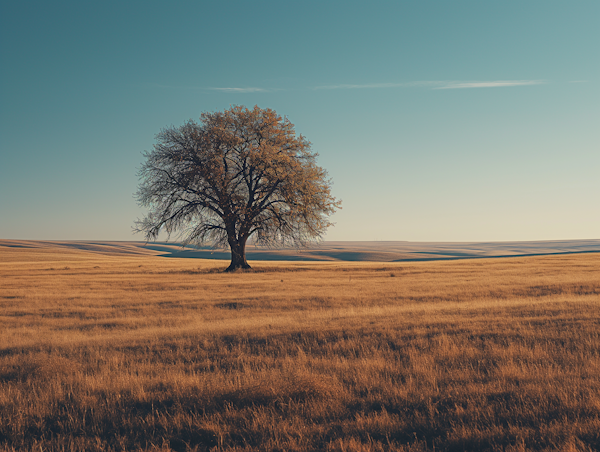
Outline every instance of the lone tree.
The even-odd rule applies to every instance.
[[[266,246],[283,245],[304,246],[321,238],[330,223],[327,218],[341,205],[331,194],[331,182],[324,169],[316,165],[317,153],[310,153],[310,143],[302,135],[296,136],[293,124],[270,109],[235,107],[222,112],[202,113],[199,124],[191,120],[180,127],[165,128],[157,136],[153,150],[144,154],[146,160],[139,172],[140,182],[136,196],[139,204],[149,208],[148,214],[136,223],[135,231],[144,233],[147,240],[155,240],[162,229],[169,235],[176,232],[184,244],[211,245],[215,247],[229,247],[231,251],[231,263],[227,271],[250,268],[245,257],[246,244],[251,236],[257,244]]]

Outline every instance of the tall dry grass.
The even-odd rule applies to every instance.
[[[91,450],[366,451],[485,450],[522,451],[526,450],[573,451],[600,450],[600,256],[595,254],[488,260],[392,264],[328,263],[255,264],[255,273],[218,274],[224,264],[206,261],[107,256],[76,251],[1,248],[0,257],[0,450]]]

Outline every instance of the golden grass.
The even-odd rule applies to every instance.
[[[551,450],[600,451],[600,254],[439,262],[390,263],[254,263],[255,273],[221,274],[224,262],[95,254],[91,252],[0,247],[0,450],[223,450],[234,451],[285,450],[374,451]]]

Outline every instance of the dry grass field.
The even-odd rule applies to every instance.
[[[207,451],[525,451],[600,451],[600,254],[400,263],[320,262],[255,262],[253,273],[220,274],[227,262],[104,253],[80,250],[0,247],[0,451],[133,451],[142,450]]]

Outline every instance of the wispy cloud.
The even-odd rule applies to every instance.
[[[269,89],[257,87],[211,87],[176,85],[168,85],[155,83],[145,84],[145,86],[153,88],[171,89],[186,90],[205,90],[225,92],[232,93],[243,93],[266,92],[277,91],[280,89]]]
[[[208,88],[211,90],[224,92],[237,93],[243,93],[262,92],[266,92],[270,90],[264,89],[265,88],[251,87],[242,88],[236,87],[230,87],[218,88],[214,87],[216,88]]]
[[[513,86],[536,85],[547,83],[543,80],[501,80],[499,81],[419,81],[400,83],[384,83],[362,84],[345,84],[317,86],[312,89],[319,90],[352,89],[377,89],[407,87],[428,87],[432,89],[454,89],[477,88],[511,87]]]
[[[499,81],[467,81],[469,82],[460,81],[446,82],[441,86],[434,87],[433,89],[457,89],[480,88],[512,87],[517,86],[537,85],[547,83],[543,80],[501,80]]]
[[[341,84],[315,86],[306,89],[315,90],[350,90],[373,89],[407,88],[414,87],[427,88],[436,90],[449,89],[486,88],[508,87],[544,84],[548,82],[544,80],[497,80],[495,81],[418,81],[394,83]],[[285,90],[280,88],[240,87],[209,87],[187,86],[175,86],[156,84],[151,84],[146,86],[171,89],[206,90],[228,93],[262,93],[280,91]],[[569,83],[583,83],[588,82],[585,80],[576,80]]]

